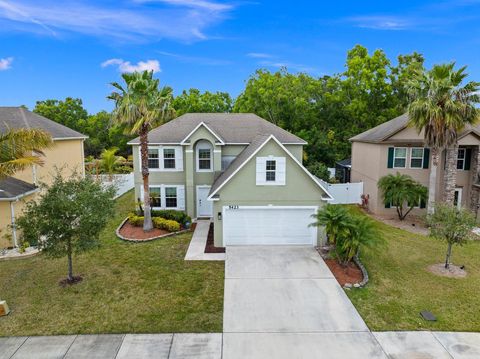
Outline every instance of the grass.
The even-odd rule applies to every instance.
[[[0,318],[0,336],[71,334],[82,333],[220,332],[222,328],[224,272],[224,264],[219,262],[187,262],[183,260],[191,237],[191,233],[145,243],[127,243],[116,238],[114,231],[134,203],[133,193],[129,192],[117,200],[117,212],[101,236],[102,248],[74,257],[74,274],[81,274],[84,279],[81,283],[65,288],[59,287],[58,282],[66,276],[67,264],[65,259],[50,259],[43,255],[25,259],[0,262],[0,297],[8,302],[12,312],[9,316]]]
[[[457,331],[480,331],[480,241],[472,242],[462,247],[453,247],[453,264],[465,265],[468,274],[466,278],[458,279],[439,277],[426,270],[429,265],[444,262],[446,247],[444,242],[391,227],[375,220],[377,226],[386,242],[384,246],[374,252],[364,252],[361,257],[370,275],[370,281],[366,288],[347,292],[349,296],[371,330],[434,330]],[[430,310],[437,318],[436,322],[425,322],[419,315],[420,310]]]

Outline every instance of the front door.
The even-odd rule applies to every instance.
[[[462,202],[462,188],[457,188],[455,189],[454,198],[454,204],[457,208],[461,208]]]
[[[209,192],[210,192],[210,186],[197,186],[197,217],[212,217],[213,206],[212,205],[212,201],[207,200]]]

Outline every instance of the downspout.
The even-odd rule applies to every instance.
[[[18,248],[17,237],[16,229],[15,216],[14,205],[14,201],[10,201],[10,206],[11,218],[12,234],[14,247]]]

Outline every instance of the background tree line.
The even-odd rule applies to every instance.
[[[381,49],[371,53],[363,46],[357,45],[347,53],[344,72],[328,76],[315,77],[304,73],[289,73],[285,68],[275,72],[262,69],[258,70],[247,80],[245,88],[235,100],[226,92],[201,92],[197,89],[191,89],[182,93],[174,98],[173,105],[178,116],[188,112],[253,112],[306,140],[309,144],[305,149],[305,158],[307,166],[320,174],[323,165],[333,166],[335,162],[350,156],[350,147],[349,138],[359,133],[391,119],[405,112],[408,104],[405,84],[414,72],[424,67],[424,59],[421,54],[415,53],[398,56],[394,64]],[[37,102],[34,111],[90,136],[85,145],[86,155],[98,156],[104,148],[119,147],[119,155],[127,156],[131,150],[126,144],[132,137],[125,134],[123,126],[112,122],[110,113],[103,111],[96,114],[88,114],[80,99],[67,98],[63,100],[47,100]]]

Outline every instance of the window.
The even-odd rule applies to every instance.
[[[411,168],[423,168],[424,149],[422,148],[411,148],[410,165]]]
[[[165,207],[168,208],[177,208],[177,188],[175,187],[165,187]]]
[[[160,168],[159,164],[159,156],[158,149],[148,149],[148,168],[151,168],[156,169]]]
[[[464,148],[459,148],[458,150],[457,165],[457,169],[462,170],[466,169],[465,168],[466,158],[466,149]]]
[[[276,161],[274,160],[267,160],[266,163],[266,181],[269,182],[275,182],[276,178]]]
[[[165,148],[167,149],[163,149],[163,157],[164,169],[174,169],[176,168],[175,159],[175,149]]]
[[[150,198],[150,203],[151,207],[161,207],[161,188],[159,187],[151,187],[149,188]]]
[[[212,170],[212,146],[210,142],[203,140],[204,141],[199,141],[196,148],[197,160],[197,171],[203,171],[207,172]]]
[[[394,160],[393,162],[394,168],[405,168],[406,166],[407,148],[397,147],[395,148],[394,149]]]

